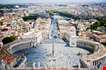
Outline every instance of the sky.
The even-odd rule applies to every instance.
[[[0,4],[7,4],[8,2],[8,4],[21,3],[55,3],[64,2],[62,3],[66,2],[75,3],[80,3],[93,2],[106,2],[106,0],[0,0]]]

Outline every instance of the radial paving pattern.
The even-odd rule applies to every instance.
[[[60,43],[56,42],[54,44],[54,51],[55,49],[54,54],[54,56],[52,56],[52,41],[51,43],[49,39],[48,41],[42,43],[39,47],[35,48],[30,48],[22,50],[19,51],[14,54],[21,55],[24,53],[24,54],[27,58],[27,60],[28,66],[32,66],[33,63],[39,63],[40,61],[41,66],[44,67],[65,67],[70,66],[68,67],[76,66],[80,63],[80,61],[79,63],[80,57],[76,55],[79,53],[79,52],[83,54],[85,54],[89,53],[88,51],[78,48],[64,47],[65,43],[64,45],[64,42],[60,41]],[[35,66],[37,67],[38,65],[36,64]]]

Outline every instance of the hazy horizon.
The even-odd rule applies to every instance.
[[[71,0],[20,0],[22,1],[18,0],[0,0],[0,4],[12,4],[25,3],[93,3],[106,2],[106,0],[73,0],[75,1]]]

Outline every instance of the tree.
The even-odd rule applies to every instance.
[[[99,21],[96,22],[92,25],[91,25],[90,29],[93,30],[97,30],[98,28],[99,27],[104,28],[102,27],[106,28],[106,18],[104,19],[100,18],[102,19],[96,19]]]
[[[15,39],[16,41],[16,36],[9,36],[11,37],[6,37],[2,40],[3,44],[6,44],[14,41]]]
[[[23,19],[25,21],[31,20],[35,20],[40,16],[37,14],[31,14],[28,16],[24,16]]]

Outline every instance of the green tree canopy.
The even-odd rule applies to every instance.
[[[106,19],[101,19],[103,18],[99,19],[96,19],[99,21],[96,22],[92,25],[91,25],[90,29],[95,30],[99,27],[103,27],[106,28]]]
[[[15,39],[16,41],[16,36],[9,36],[11,37],[6,37],[2,40],[3,44],[6,44],[14,41]]]

